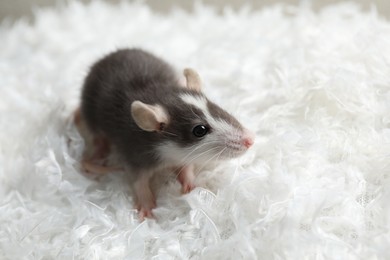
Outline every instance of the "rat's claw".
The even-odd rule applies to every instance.
[[[185,194],[191,192],[196,186],[192,183],[185,183],[183,184],[182,185],[182,193]]]
[[[153,200],[151,201],[148,202],[150,203],[142,204],[138,203],[137,207],[139,219],[144,222],[145,218],[154,218],[152,211],[156,206],[156,202]]]
[[[123,169],[118,167],[114,167],[101,165],[85,160],[82,161],[82,166],[83,170],[87,173],[93,173],[101,175],[106,174],[111,172],[122,171],[123,171]]]
[[[188,193],[192,191],[195,187],[194,182],[195,177],[193,171],[193,165],[188,165],[181,168],[177,176],[177,178],[181,184],[182,186],[182,193]]]
[[[146,217],[147,218],[154,218],[154,216],[152,212],[152,209],[142,208],[140,210],[139,208],[138,216],[141,221],[144,221]]]

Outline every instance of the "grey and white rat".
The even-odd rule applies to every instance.
[[[93,65],[83,85],[80,111],[80,116],[85,122],[89,130],[94,135],[100,151],[97,153],[104,153],[108,146],[113,145],[123,161],[124,170],[135,176],[134,187],[139,213],[141,218],[152,216],[152,209],[156,206],[154,196],[149,186],[149,180],[153,174],[164,169],[178,169],[178,179],[182,185],[183,191],[188,192],[194,188],[194,181],[193,164],[204,163],[212,159],[231,158],[242,155],[254,142],[254,135],[243,127],[234,117],[208,99],[201,91],[201,82],[198,74],[193,69],[185,69],[186,84],[182,87],[179,82],[179,78],[169,64],[153,55],[140,49],[121,49],[106,56]]]

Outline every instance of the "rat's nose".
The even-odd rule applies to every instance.
[[[255,139],[255,135],[253,133],[248,130],[244,130],[244,133],[242,141],[243,145],[247,148],[250,148],[253,144]]]
[[[244,146],[248,148],[249,148],[253,145],[254,141],[253,139],[249,138],[245,138],[244,141]]]

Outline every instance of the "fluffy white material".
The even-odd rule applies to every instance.
[[[316,13],[305,7],[276,6],[253,12],[246,8],[236,12],[226,9],[221,17],[209,8],[198,5],[194,14],[176,10],[168,15],[155,14],[143,4],[120,4],[114,7],[97,1],[87,6],[74,2],[62,8],[38,11],[33,26],[21,21],[13,25],[2,24],[0,31],[0,259],[329,259],[390,259],[390,24],[372,10],[366,13],[353,4],[333,6]],[[171,176],[156,181],[158,193],[156,218],[141,223],[137,220],[130,188],[124,174],[110,175],[96,182],[80,175],[79,162],[84,144],[69,118],[78,103],[81,84],[91,63],[108,52],[120,47],[138,46],[153,52],[174,64],[176,68],[193,67],[199,71],[209,97],[234,114],[257,135],[255,146],[242,158],[211,167],[201,167],[197,182],[200,187],[184,197],[180,193],[180,186]]]

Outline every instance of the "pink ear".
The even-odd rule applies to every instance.
[[[158,105],[152,105],[146,104],[140,101],[134,101],[131,106],[131,114],[136,124],[142,129],[146,131],[157,131],[161,130],[161,124],[168,124],[168,115],[162,107]]]
[[[194,70],[190,68],[186,68],[183,72],[187,82],[186,83],[187,88],[200,92],[202,87],[201,80],[199,74]]]

